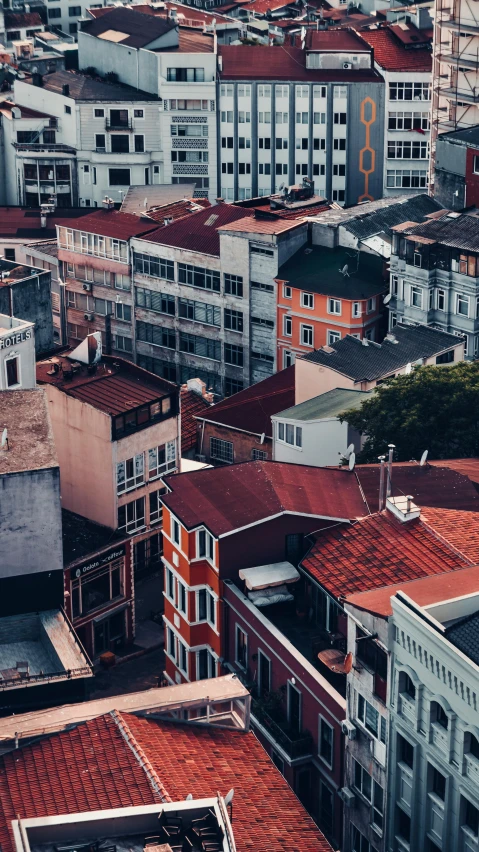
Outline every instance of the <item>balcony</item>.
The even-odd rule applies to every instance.
[[[452,98],[468,103],[473,104],[479,103],[479,87],[472,87],[468,89],[460,89],[450,85],[446,86],[439,86],[438,92],[445,97]]]
[[[447,63],[457,63],[468,68],[475,69],[479,67],[479,51],[475,53],[461,53],[455,50],[449,51],[441,51],[438,56],[439,61]]]
[[[453,30],[474,34],[479,31],[479,23],[473,19],[465,20],[457,18],[452,13],[451,16],[438,21],[439,26]]]
[[[76,149],[68,145],[61,143],[42,143],[38,142],[22,143],[13,142],[13,144],[17,151],[21,152],[24,151],[33,152],[41,154],[48,153],[63,153],[72,155],[76,154]]]
[[[285,717],[283,710],[279,708],[273,709],[273,702],[267,698],[261,699],[252,699],[251,713],[253,725],[256,720],[262,728],[292,760],[313,755],[314,747],[313,738],[308,731],[295,732]]]
[[[106,131],[116,131],[131,132],[133,129],[133,123],[132,119],[114,119],[110,118],[105,120],[105,127]]]

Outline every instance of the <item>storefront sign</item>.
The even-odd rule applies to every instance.
[[[4,338],[0,338],[0,350],[14,346],[26,340],[30,340],[33,336],[33,332],[32,328],[29,328],[19,332],[13,333],[8,337]]]
[[[106,565],[112,561],[126,555],[126,546],[122,544],[106,554],[101,555],[97,558],[75,570],[75,576],[79,577],[96,568]]]

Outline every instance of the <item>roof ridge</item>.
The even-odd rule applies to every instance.
[[[454,545],[440,533],[428,522],[424,518],[421,509],[420,521],[431,533],[435,538],[445,545],[452,551],[461,557],[471,566],[475,566],[476,561],[471,559]],[[428,508],[434,508],[433,506]],[[445,511],[451,511],[450,509]]]
[[[139,764],[144,771],[154,791],[160,798],[162,802],[171,802],[172,800],[152,764],[141,746],[140,746],[123,715],[120,711],[112,710],[109,714],[117,726],[123,738],[133,753]]]
[[[281,388],[272,392],[264,394],[258,394],[257,396],[251,397],[247,400],[250,402],[261,400],[267,397],[271,397],[276,395],[281,394],[290,389],[294,389],[294,385],[289,388]],[[244,401],[237,401],[229,405],[225,405],[223,410],[236,407],[244,403]],[[218,403],[218,407],[220,405],[223,403]],[[213,406],[215,409],[217,406]],[[247,388],[244,390],[248,390]]]

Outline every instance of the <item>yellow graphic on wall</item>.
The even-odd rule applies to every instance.
[[[360,108],[360,122],[365,125],[365,146],[360,150],[359,157],[359,171],[364,174],[364,192],[358,198],[358,202],[369,200],[374,200],[374,198],[369,192],[369,176],[375,172],[375,150],[371,147],[370,138],[371,126],[376,122],[376,104],[370,97],[366,97],[361,103]]]

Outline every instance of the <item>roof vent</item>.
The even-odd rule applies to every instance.
[[[391,496],[386,499],[386,507],[402,524],[416,519],[420,517],[420,509],[413,501],[413,497],[409,495],[405,496]]]
[[[102,205],[103,209],[110,210],[114,209],[114,203],[113,199],[112,199],[107,196],[106,195],[102,202]]]
[[[369,342],[367,338],[365,337],[363,337],[361,342],[363,346],[369,346]]]
[[[335,353],[336,350],[332,347],[328,345],[324,345],[322,348],[322,351],[327,352],[325,353],[330,354]]]
[[[398,344],[398,342],[399,342],[394,334],[390,332],[390,333],[387,334],[385,339],[389,342],[394,344]]]
[[[211,214],[204,223],[205,226],[211,226],[215,223],[218,218],[218,214]]]

